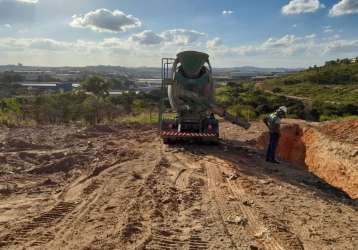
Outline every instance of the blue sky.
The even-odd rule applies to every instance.
[[[158,66],[161,57],[174,57],[180,50],[193,49],[209,53],[215,66],[220,67],[250,65],[266,67],[304,67],[315,64],[322,64],[326,60],[344,57],[358,57],[358,0],[224,0],[220,1],[206,0],[93,0],[0,0],[0,64],[12,64],[21,62],[27,65],[76,66],[106,64],[128,66]]]

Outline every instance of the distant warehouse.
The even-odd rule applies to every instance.
[[[56,82],[24,82],[18,84],[28,89],[29,90],[39,91],[48,92],[69,92],[76,88],[77,84],[70,83]]]

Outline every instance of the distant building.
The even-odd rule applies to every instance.
[[[139,90],[140,92],[149,93],[154,90],[162,88],[161,87],[162,80],[160,79],[143,79],[141,78],[139,79],[134,80],[136,88],[136,90]]]
[[[276,77],[272,75],[265,76],[265,75],[261,76],[255,76],[251,78],[251,80],[256,81],[261,81],[274,78]]]
[[[160,87],[161,85],[162,79],[148,79],[140,78],[135,80],[134,80],[136,85],[138,86],[142,85],[143,86],[151,86],[156,87],[154,86]]]
[[[72,81],[80,79],[81,75],[80,76],[80,72],[70,72],[66,73],[58,73],[54,75],[55,78],[59,80],[64,82],[68,81]]]
[[[113,91],[109,91],[109,95],[113,96],[127,94],[131,93],[138,94],[142,92],[140,91],[131,91],[125,90],[127,91],[119,91],[111,90]]]
[[[75,84],[71,83],[53,82],[25,82],[21,83],[18,83],[22,86],[25,87],[29,90],[38,90],[46,92],[69,92],[73,90]]]
[[[47,77],[53,77],[54,75],[52,71],[39,71],[31,70],[27,71],[23,70],[17,70],[19,71],[14,71],[14,73],[19,75],[22,76],[25,81],[36,81],[42,78]]]

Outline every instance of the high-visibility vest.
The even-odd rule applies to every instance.
[[[271,114],[270,114],[268,118],[268,126],[270,130],[270,132],[279,132],[275,130],[280,127],[279,126],[281,122],[281,120],[277,114],[276,112]]]

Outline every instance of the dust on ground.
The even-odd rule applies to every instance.
[[[263,161],[263,152],[254,147],[255,141],[265,129],[262,124],[256,123],[247,131],[224,122],[221,131],[222,142],[218,145],[200,145],[190,144],[171,146],[163,145],[154,126],[99,126],[88,128],[74,125],[62,126],[2,128],[0,134],[0,249],[358,249],[358,221],[357,204],[344,193],[334,188],[304,169],[288,163],[273,165]]]

